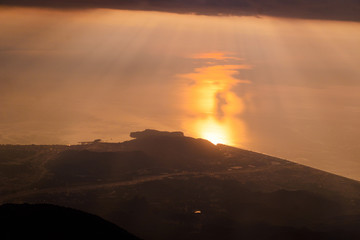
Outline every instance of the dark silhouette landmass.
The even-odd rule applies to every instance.
[[[124,228],[142,239],[248,239],[254,240],[277,239],[360,239],[360,182],[282,159],[220,144],[215,145],[206,140],[187,137],[179,132],[160,132],[153,129],[129,134],[135,139],[119,143],[108,143],[100,141],[85,142],[79,145],[66,146],[58,145],[39,146],[35,145],[0,145],[0,203],[49,203],[79,209],[99,216]]]
[[[261,15],[313,19],[345,20],[354,21],[359,21],[360,4],[359,0],[290,0],[171,0],[100,0],[55,0],[51,1],[47,0],[2,0],[0,4],[11,6],[29,6],[59,8],[71,8],[75,9],[84,8],[109,8],[135,10],[141,10],[162,11],[180,13],[187,13],[211,15],[240,15],[238,16],[250,15],[254,16]]]
[[[45,204],[5,204],[0,207],[0,225],[1,239],[8,240],[38,239],[43,240],[54,239],[54,240],[77,239],[106,239],[129,240],[138,240],[140,239],[117,226],[97,216],[73,209],[53,205]]]

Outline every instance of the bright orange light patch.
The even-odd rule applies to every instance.
[[[229,98],[233,98],[233,93],[229,90],[238,83],[251,83],[246,80],[240,80],[233,77],[233,75],[237,74],[239,69],[248,69],[251,67],[247,65],[214,65],[216,66],[211,66],[200,68],[195,69],[195,73],[185,74],[180,76],[194,81],[195,85],[190,89],[190,95],[187,99],[190,103],[187,105],[191,105],[192,110],[197,113],[206,114],[217,115],[217,112],[222,110],[218,109],[219,97],[223,97],[225,101]],[[227,103],[232,105],[232,100]]]
[[[226,144],[231,144],[231,140],[229,138],[230,135],[228,131],[229,130],[227,126],[220,123],[213,119],[208,119],[210,120],[201,121],[201,126],[198,127],[198,128],[200,132],[200,137],[208,140],[214,144],[219,144],[217,143]]]
[[[196,117],[189,120],[185,127],[187,129],[193,129],[191,134],[196,135],[202,138],[206,139],[215,144],[221,143],[223,144],[232,145],[236,142],[233,138],[233,132],[237,131],[236,136],[244,136],[244,125],[237,115],[241,113],[244,109],[244,101],[230,90],[237,84],[251,83],[249,81],[237,79],[234,75],[236,75],[240,69],[250,69],[251,67],[247,65],[235,65],[231,64],[223,65],[213,65],[210,62],[210,66],[198,68],[192,73],[181,75],[180,77],[191,80],[191,86],[187,85],[187,93],[185,101],[186,105],[185,107],[191,116]],[[232,59],[239,59],[234,57],[228,57],[223,53],[208,53],[196,55],[192,58],[215,59],[219,60]]]

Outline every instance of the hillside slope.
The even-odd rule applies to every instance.
[[[356,181],[271,156],[219,144],[215,145],[205,140],[187,137],[180,133],[161,132],[153,130],[146,130],[141,132],[132,133],[133,140],[120,143],[105,143],[97,141],[71,146],[0,146],[0,164],[9,168],[0,168],[4,182],[0,188],[2,192],[0,202],[23,203],[49,203],[71,207],[98,215],[123,227],[143,239],[315,239],[360,239],[360,183]],[[30,179],[21,183],[21,179]]]

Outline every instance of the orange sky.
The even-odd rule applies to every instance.
[[[213,17],[153,12],[106,10],[63,11],[14,8],[0,8],[0,136],[0,143],[25,144],[73,143],[100,138],[110,141],[121,141],[127,139],[130,131],[152,128],[162,130],[179,130],[195,137],[205,137],[285,158],[319,168],[360,179],[360,164],[358,160],[360,140],[360,70],[358,66],[360,59],[360,23],[351,22],[300,20],[263,17]]]

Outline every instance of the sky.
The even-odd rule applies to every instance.
[[[127,140],[130,132],[148,128],[172,131],[182,131],[189,136],[205,138],[215,143],[223,143],[276,156],[360,180],[360,93],[360,46],[360,23],[349,21],[299,19],[262,16],[224,16],[175,14],[166,12],[105,9],[46,9],[15,7],[0,7],[0,144],[75,144],[81,141],[90,141],[98,138],[113,142]]]
[[[61,9],[83,9],[104,8],[117,9],[140,10],[160,11],[182,13],[190,13],[204,15],[214,15],[257,16],[261,15],[309,19],[345,20],[352,21],[360,21],[360,0],[291,0],[170,0],[100,0],[29,0],[1,0],[0,5],[9,6],[28,6],[47,7]]]

